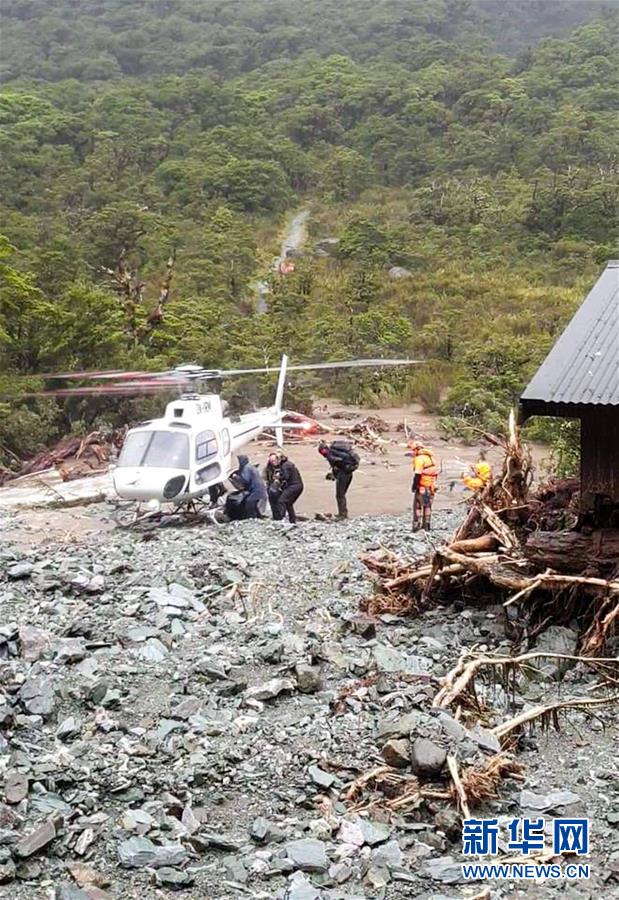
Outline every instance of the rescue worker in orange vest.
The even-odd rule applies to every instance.
[[[462,473],[462,480],[466,488],[472,491],[480,491],[487,485],[491,478],[492,472],[490,464],[486,461],[486,455],[485,451],[480,451],[478,460],[475,465],[471,467],[472,474],[468,474]]]
[[[431,525],[431,512],[439,470],[431,450],[425,447],[418,441],[410,441],[409,445],[413,468],[413,481],[412,485],[413,499],[413,531],[418,531],[421,527],[429,532]]]

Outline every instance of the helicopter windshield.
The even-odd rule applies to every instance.
[[[189,469],[189,443],[186,435],[164,431],[140,431],[128,434],[119,457],[118,467],[143,467]]]

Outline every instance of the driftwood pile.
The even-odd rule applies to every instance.
[[[354,440],[356,446],[367,452],[376,452],[386,454],[386,447],[393,442],[380,436],[389,431],[389,424],[379,417],[375,416],[369,416],[351,425],[339,425],[331,429],[336,433],[349,437]]]
[[[0,486],[20,478],[50,470],[55,468],[64,482],[94,474],[105,470],[114,454],[120,450],[126,433],[126,429],[116,429],[109,432],[94,431],[85,436],[71,436],[63,439],[54,447],[42,451],[15,471],[4,469],[0,471]]]
[[[366,615],[417,615],[432,603],[495,604],[501,599],[514,636],[531,640],[549,625],[578,621],[581,627],[579,656],[533,650],[515,655],[497,655],[466,649],[452,670],[441,679],[429,678],[438,688],[429,702],[436,715],[455,719],[484,752],[475,762],[460,760],[457,746],[448,752],[445,768],[433,779],[424,779],[388,764],[379,766],[359,776],[350,786],[346,800],[357,813],[379,807],[391,813],[418,815],[421,807],[435,808],[443,802],[455,804],[463,817],[497,793],[500,782],[506,778],[521,780],[523,769],[514,756],[524,735],[533,727],[559,729],[561,717],[573,709],[594,716],[598,708],[619,703],[618,658],[600,656],[619,623],[619,533],[563,531],[544,532],[540,528],[573,522],[575,482],[563,482],[546,487],[530,497],[531,459],[512,425],[510,438],[502,443],[506,456],[501,473],[479,494],[470,500],[467,518],[448,544],[439,547],[429,559],[420,562],[399,555],[385,548],[361,557],[376,581],[373,595],[361,604]],[[495,709],[488,703],[489,692],[476,689],[476,679],[502,687],[504,698],[515,697],[518,685],[544,660],[565,660],[568,667],[578,663],[599,676],[585,696],[563,697],[538,705]]]
[[[361,559],[375,577],[376,591],[362,606],[371,616],[385,612],[414,615],[432,602],[478,604],[487,598],[490,603],[502,602],[518,637],[529,641],[551,624],[566,624],[577,620],[580,628],[580,653],[585,656],[600,654],[619,627],[619,530],[613,529],[564,530],[578,521],[575,482],[554,483],[530,497],[531,461],[512,424],[511,437],[504,442],[504,461],[501,473],[471,499],[466,519],[448,544],[438,547],[431,558],[419,563],[398,556],[384,548]]]

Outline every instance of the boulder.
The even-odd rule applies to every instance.
[[[287,844],[286,849],[287,855],[297,869],[308,872],[322,872],[326,871],[328,864],[325,845],[323,841],[308,838],[294,841]]]
[[[430,740],[425,738],[421,738],[414,741],[411,750],[411,766],[415,774],[423,778],[430,778],[438,776],[442,770],[445,764],[447,756],[447,751]]]

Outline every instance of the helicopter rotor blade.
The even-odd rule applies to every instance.
[[[152,390],[164,390],[169,387],[182,387],[196,381],[213,380],[252,374],[274,374],[280,371],[280,366],[231,369],[208,369],[198,366],[187,365],[157,372],[118,370],[103,370],[83,372],[44,374],[37,377],[46,380],[66,380],[95,382],[101,382],[100,385],[52,390],[37,392],[37,396],[74,396],[103,393],[106,388],[108,393],[140,393]],[[421,364],[424,360],[394,359],[356,359],[350,360],[289,365],[287,371],[312,371],[354,368],[383,368],[409,366]]]
[[[373,368],[406,366],[422,364],[423,360],[391,359],[355,359],[357,360],[339,361],[320,363],[314,363],[294,365],[288,365],[287,371],[299,371],[324,370],[344,368],[369,367]],[[216,376],[222,378],[247,374],[276,373],[280,371],[279,366],[270,367],[239,369],[219,370]]]

